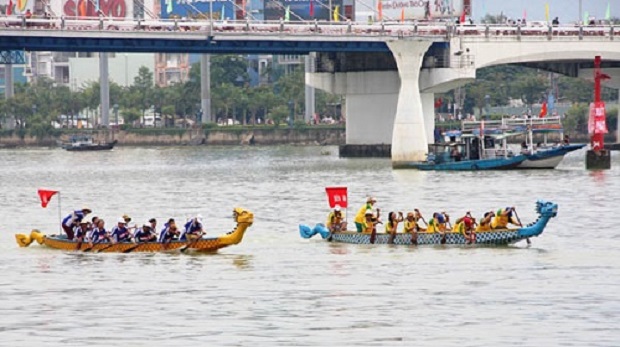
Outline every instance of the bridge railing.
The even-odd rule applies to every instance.
[[[184,32],[190,35],[194,33],[202,35],[250,34],[258,36],[279,34],[305,36],[319,35],[324,36],[386,37],[395,38],[423,37],[448,39],[452,37],[462,37],[485,40],[493,39],[542,40],[540,39],[557,40],[594,39],[599,38],[609,40],[620,33],[620,29],[610,26],[517,26],[495,25],[455,25],[451,23],[381,22],[369,23],[357,22],[297,21],[293,22],[279,21],[237,21],[225,20],[211,21],[207,19],[187,20],[137,20],[117,19],[105,17],[71,18],[60,17],[52,18],[29,18],[10,16],[0,18],[0,31],[16,29],[28,30],[138,32]]]

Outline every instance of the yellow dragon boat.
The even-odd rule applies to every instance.
[[[134,242],[108,243],[97,243],[91,246],[87,241],[80,244],[74,240],[68,240],[65,235],[51,235],[47,236],[36,230],[32,230],[30,234],[15,234],[16,240],[20,247],[27,247],[34,241],[51,248],[69,251],[77,251],[98,253],[103,252],[128,253],[133,252],[184,252],[188,251],[195,252],[214,252],[221,248],[239,244],[242,240],[246,230],[253,224],[254,217],[252,212],[241,208],[234,208],[233,213],[237,224],[234,230],[226,234],[215,237],[204,237],[191,241],[181,241],[175,240],[165,244],[157,242],[133,243]]]

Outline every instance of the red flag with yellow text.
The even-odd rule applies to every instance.
[[[330,208],[334,208],[337,204],[338,205],[343,208],[348,208],[347,187],[326,187],[326,192],[328,196],[328,201]]]
[[[46,208],[52,196],[59,192],[58,191],[50,190],[38,189],[38,194],[41,200],[41,207]]]

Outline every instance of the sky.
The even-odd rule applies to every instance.
[[[574,22],[580,19],[583,20],[583,13],[579,15],[579,0],[472,0],[473,10],[473,17],[477,22],[487,13],[492,14],[499,14],[502,12],[510,18],[515,19],[522,18],[525,9],[528,21],[545,21],[545,4],[549,4],[549,15],[551,19],[559,16],[560,23]],[[593,16],[597,19],[604,19],[609,1],[611,9],[611,16],[620,18],[620,0],[581,0],[583,12],[588,11],[589,16]]]

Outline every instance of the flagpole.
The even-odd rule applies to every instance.
[[[58,221],[59,228],[59,232],[60,230],[59,236],[63,235],[62,234],[62,222],[61,205],[61,194],[59,190],[58,195],[58,212],[59,222]]]

